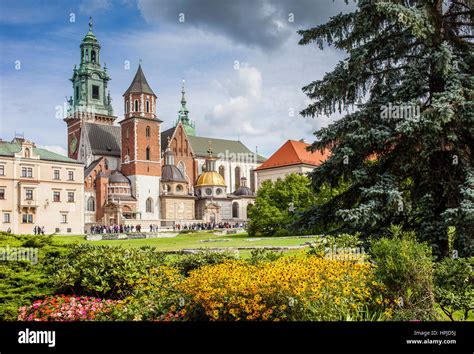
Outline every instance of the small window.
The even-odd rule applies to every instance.
[[[92,85],[92,98],[95,99],[100,99],[99,90],[99,86],[95,85]]]
[[[150,104],[148,99],[146,102],[146,112],[150,112]]]
[[[0,198],[1,200],[5,199],[5,190],[4,188],[0,188]]]
[[[92,63],[96,63],[96,53],[93,49],[91,52],[91,61]]]
[[[25,158],[30,158],[30,150],[31,149],[27,148],[25,150]]]
[[[148,213],[152,213],[153,211],[153,202],[152,198],[148,198],[146,201],[146,212]]]
[[[60,171],[58,170],[54,170],[53,177],[53,179],[58,180],[60,179]]]
[[[134,102],[135,110],[133,111],[138,112],[138,100],[135,100]]]
[[[74,192],[68,192],[68,202],[74,202],[75,200],[74,201],[75,197]]]
[[[206,188],[206,190],[205,190],[207,195],[211,195],[212,193],[212,189],[210,188]]]
[[[22,223],[33,223],[33,215],[31,214],[22,214]]]
[[[146,160],[150,160],[150,147],[147,147],[146,150]]]
[[[54,191],[53,194],[53,201],[56,202],[60,202],[60,192],[58,191]]]
[[[71,228],[67,228],[67,233],[71,233],[72,231],[72,229]]]
[[[86,53],[85,57],[85,61],[88,62],[89,60],[89,52],[87,48],[85,52]]]
[[[10,223],[10,213],[3,213],[3,222],[6,223]]]
[[[146,137],[150,137],[150,128],[148,125],[146,128]]]
[[[176,188],[176,192],[180,193],[181,192],[183,191],[183,186],[181,185],[177,185]]]
[[[222,190],[223,189],[219,188],[216,190],[216,194],[218,195],[222,194]]]
[[[22,169],[22,177],[28,178],[32,178],[32,168],[28,168],[24,167]]]
[[[0,165],[0,176],[4,176],[5,174],[5,167],[4,165]]]
[[[31,189],[26,189],[25,192],[25,199],[28,200],[33,200],[33,190]]]
[[[70,181],[74,181],[74,171],[68,171],[68,180]]]
[[[125,112],[128,113],[129,111],[129,102],[127,99],[125,106]],[[128,136],[127,137],[128,139]]]
[[[79,99],[79,86],[76,86],[76,91],[75,89],[76,96],[75,94],[76,98],[76,101],[80,100]]]
[[[67,214],[61,214],[61,223],[67,223]]]
[[[94,197],[89,197],[88,201],[87,202],[87,211],[93,211],[91,212],[95,211],[95,201]]]

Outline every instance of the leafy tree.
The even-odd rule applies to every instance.
[[[469,260],[460,258],[459,259],[445,258],[436,265],[434,274],[435,286],[435,298],[443,312],[454,322],[454,312],[461,311],[463,320],[468,320],[469,312],[474,310],[474,274]]]
[[[306,213],[301,220],[300,227],[312,227],[330,220],[347,232],[361,231],[366,234],[380,234],[392,224],[401,224],[406,231],[414,230],[422,241],[428,241],[437,256],[448,256],[448,229],[451,225],[456,231],[454,246],[463,257],[474,253],[474,170],[472,165],[474,146],[474,79],[474,46],[470,29],[473,23],[473,2],[469,0],[448,1],[443,7],[443,0],[358,0],[356,11],[335,16],[326,23],[310,29],[299,31],[302,45],[316,43],[322,50],[324,42],[348,53],[347,58],[338,63],[333,71],[302,89],[314,101],[300,114],[312,117],[345,111],[345,116],[315,133],[316,141],[311,145],[311,150],[331,149],[331,156],[311,174],[312,184],[317,193],[326,183],[334,187],[342,179],[351,181],[351,185],[344,192]]]
[[[292,173],[286,176],[284,180],[279,179],[275,182],[268,180],[263,182],[257,193],[255,204],[248,211],[250,220],[248,229],[249,235],[262,235],[269,236],[282,233],[294,220],[298,212],[305,210],[314,204],[316,199],[310,187],[310,181],[308,177]],[[293,203],[293,211],[290,210],[290,203]]]

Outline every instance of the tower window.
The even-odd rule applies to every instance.
[[[88,62],[89,60],[89,53],[87,48],[85,52],[86,53],[85,57],[85,61]]]
[[[79,100],[79,86],[76,86],[76,91],[75,89],[76,96],[75,94],[76,98],[76,101]]]
[[[92,63],[96,63],[96,53],[93,49],[91,52],[91,61]]]
[[[138,100],[135,100],[134,103],[135,108],[134,111],[137,112],[138,112]]]
[[[150,104],[148,99],[146,102],[146,112],[150,112]]]
[[[129,101],[128,100],[126,101],[126,105],[125,110],[127,114],[129,111]]]
[[[150,137],[150,128],[148,125],[146,128],[146,137]]]
[[[146,212],[148,213],[152,213],[153,211],[153,202],[152,198],[148,198],[146,201]]]
[[[146,160],[150,160],[150,147],[147,147],[146,150]]]
[[[99,99],[100,95],[99,97],[99,86],[95,85],[92,85],[92,98],[95,99]]]

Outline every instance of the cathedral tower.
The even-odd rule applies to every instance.
[[[139,203],[137,207],[143,219],[154,220],[159,218],[159,188],[161,172],[161,160],[160,121],[156,115],[156,96],[147,82],[140,64],[130,87],[123,93],[125,108],[125,118],[120,122],[121,128],[121,171],[132,181],[132,190]]]
[[[77,160],[78,154],[79,142],[81,135],[81,131],[85,122],[112,125],[116,118],[113,114],[110,92],[107,90],[108,82],[110,79],[106,65],[102,67],[100,63],[100,51],[101,47],[92,31],[93,25],[91,17],[89,23],[89,30],[80,45],[80,60],[79,69],[74,65],[73,75],[71,79],[73,90],[73,96],[70,96],[69,103],[68,115],[64,120],[68,126],[68,156]]]
[[[178,112],[178,119],[176,122],[175,126],[177,126],[179,122],[181,122],[188,136],[194,136],[196,135],[195,130],[195,124],[189,117],[189,111],[186,106],[186,102],[184,86],[184,79],[183,81],[181,93],[182,93],[181,103],[181,107],[179,111]]]

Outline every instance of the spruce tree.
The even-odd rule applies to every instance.
[[[334,16],[326,23],[310,29],[299,31],[301,45],[315,43],[322,49],[325,44],[345,51],[348,55],[320,80],[313,81],[302,89],[313,102],[300,113],[308,118],[340,112],[345,115],[326,127],[315,132],[316,140],[311,146],[312,150],[332,149],[327,161],[311,173],[312,185],[317,191],[326,184],[337,187],[341,180],[350,181],[350,187],[321,206],[316,206],[301,219],[300,226],[315,229],[326,226],[329,232],[346,231],[360,231],[367,235],[381,234],[392,224],[399,224],[406,230],[414,230],[420,240],[428,242],[439,257],[449,256],[448,230],[454,230],[454,248],[461,256],[473,255],[474,219],[474,171],[473,166],[474,134],[474,51],[472,26],[474,22],[474,0],[438,0],[358,0],[355,12]]]

